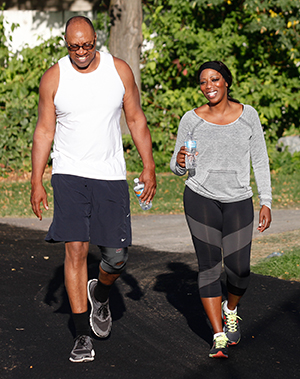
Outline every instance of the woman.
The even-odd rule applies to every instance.
[[[198,285],[202,303],[213,329],[213,345],[208,356],[215,358],[228,358],[228,346],[237,344],[241,337],[239,322],[240,318],[237,314],[237,306],[248,285],[250,277],[250,255],[253,227],[253,216],[252,190],[250,184],[250,159],[254,171],[261,205],[258,229],[261,233],[271,225],[271,188],[268,156],[262,128],[256,110],[250,106],[242,104],[228,96],[233,76],[226,65],[219,61],[211,61],[203,64],[198,71],[198,77],[200,81],[200,88],[208,103],[186,113],[180,121],[175,149],[170,165],[172,171],[177,175],[186,174],[185,159],[187,154],[184,143],[188,131],[192,131],[197,144],[196,168],[194,172],[189,173],[184,193],[184,205],[186,218],[192,237],[198,261],[199,269]],[[227,281],[228,298],[222,303],[222,290],[220,278],[222,266],[222,252]]]

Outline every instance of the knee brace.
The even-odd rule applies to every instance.
[[[110,274],[119,274],[125,269],[126,263],[128,259],[128,249],[127,247],[123,248],[115,248],[105,247],[99,246],[102,253],[102,259],[100,265],[102,269],[106,272]]]

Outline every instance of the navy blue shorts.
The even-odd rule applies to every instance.
[[[45,240],[48,242],[54,242],[89,241],[93,244],[106,247],[121,248],[131,245],[131,229],[130,204],[127,180],[110,181],[90,179],[71,175],[59,174],[53,174],[51,181],[54,193],[54,211],[53,220]]]

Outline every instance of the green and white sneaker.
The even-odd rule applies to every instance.
[[[228,339],[228,345],[235,345],[240,341],[241,337],[241,333],[240,329],[239,320],[243,320],[237,315],[237,312],[226,312],[224,309],[224,302],[223,301],[222,306],[222,318],[224,323],[223,330],[225,333]]]
[[[228,358],[228,348],[227,350],[228,343],[228,339],[225,334],[226,333],[218,333],[218,334],[214,336],[213,343],[213,345],[210,351],[209,356],[209,357],[214,358]]]

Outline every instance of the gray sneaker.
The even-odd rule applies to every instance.
[[[98,280],[97,279],[93,279],[88,282],[87,290],[88,288],[88,298],[90,302],[91,306],[90,321],[91,328],[97,337],[103,338],[107,337],[110,333],[112,326],[112,322],[111,313],[109,307],[109,299],[104,303],[97,301],[94,296],[94,290]]]
[[[224,323],[223,330],[225,333],[228,339],[228,345],[235,345],[239,342],[241,338],[241,334],[239,322],[242,319],[236,314],[238,313],[228,313],[224,311],[224,301],[222,304],[222,318]]]
[[[93,349],[92,339],[90,336],[84,335],[83,335],[76,337],[74,346],[70,354],[69,360],[72,362],[87,362],[92,361],[94,360],[95,352]]]

